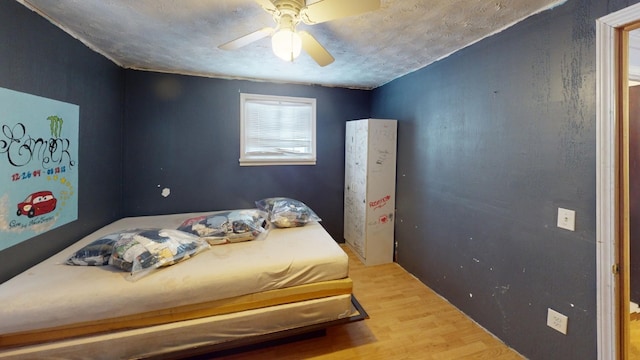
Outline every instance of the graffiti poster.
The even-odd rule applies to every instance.
[[[0,250],[4,249],[77,219],[78,159],[79,106],[76,105],[0,88]]]

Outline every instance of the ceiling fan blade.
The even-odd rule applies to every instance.
[[[217,47],[224,50],[234,50],[240,48],[270,35],[273,33],[274,29],[269,27],[266,27],[261,29],[226,43]]]
[[[269,0],[253,0],[257,3],[264,9],[269,12],[272,12],[277,10],[274,4]]]
[[[312,35],[305,31],[299,31],[298,33],[301,39],[302,47],[319,65],[323,67],[332,63],[334,60],[333,56],[315,39]]]
[[[350,16],[356,15],[378,9],[380,6],[380,0],[322,0],[307,6],[307,7],[301,10],[301,19],[307,24],[315,24]]]

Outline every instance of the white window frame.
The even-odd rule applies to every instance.
[[[241,166],[281,165],[316,165],[316,99],[311,98],[280,96],[240,93],[240,157],[239,162]],[[247,126],[245,104],[248,102],[262,102],[285,103],[292,103],[311,107],[310,131],[311,145],[311,153],[302,155],[286,152],[282,152],[267,154],[251,154],[246,151],[247,140],[246,136],[247,132]]]

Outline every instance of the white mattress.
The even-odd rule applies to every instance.
[[[346,278],[348,274],[348,257],[319,223],[312,223],[300,228],[282,229],[272,229],[266,239],[215,246],[182,263],[162,269],[134,282],[126,280],[126,273],[107,267],[68,266],[62,264],[72,253],[100,236],[124,229],[154,227],[177,228],[185,219],[207,213],[193,213],[121,219],[89,235],[63,251],[0,285],[0,335],[134,314],[219,299],[316,282]]]
[[[241,312],[173,323],[132,330],[128,330],[82,338],[54,342],[0,351],[0,359],[7,360],[40,359],[72,360],[76,359],[101,360],[144,358],[204,346],[214,345],[241,338],[268,334],[304,326],[313,325],[349,317],[352,313],[350,295],[340,295],[331,297],[275,306],[264,309],[249,310]]]

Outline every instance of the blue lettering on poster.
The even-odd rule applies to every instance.
[[[79,107],[76,105],[0,88],[0,250],[4,249],[77,219],[78,209],[77,190],[78,186],[78,162]]]

